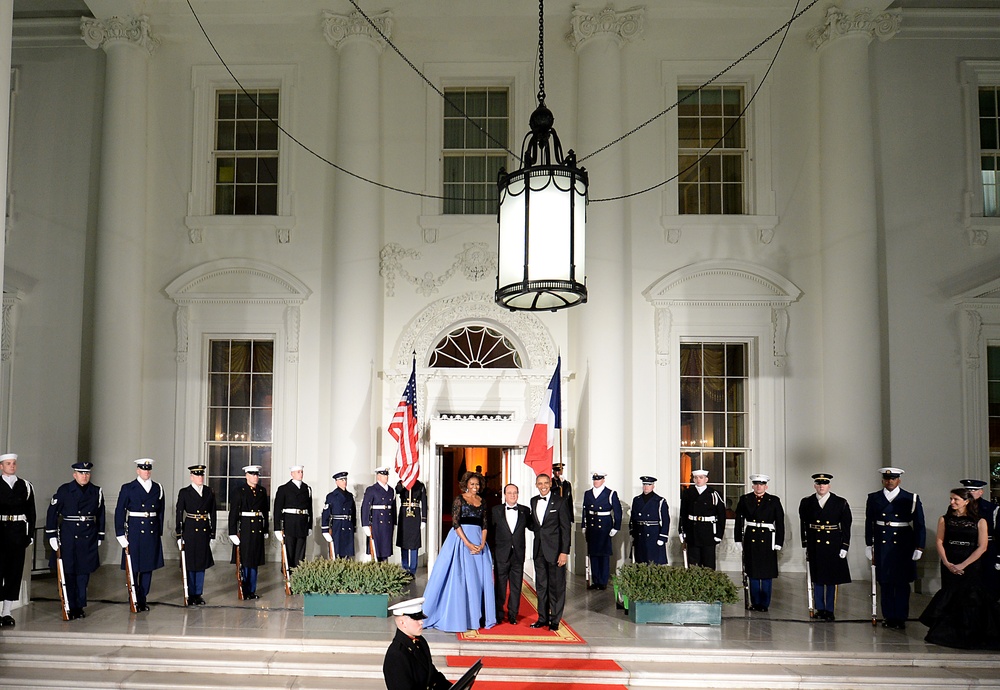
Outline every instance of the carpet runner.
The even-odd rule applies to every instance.
[[[486,680],[481,677],[475,683],[475,690],[550,690],[557,687],[563,690],[627,690],[627,686],[615,682],[603,683],[567,681],[559,675],[558,671],[571,672],[621,672],[625,669],[610,659],[579,659],[524,657],[517,658],[501,657],[447,656],[446,660],[449,668],[462,669],[468,668],[478,660],[482,661],[484,671],[491,669],[508,669],[543,670],[556,672],[543,677],[521,680],[515,677],[499,681]]]
[[[521,602],[516,626],[505,622],[500,622],[492,628],[469,631],[457,634],[459,641],[494,642],[519,642],[573,644],[584,644],[585,642],[565,621],[561,621],[558,631],[552,631],[547,628],[533,628],[529,626],[537,620],[537,596],[535,590],[525,581],[522,590]]]

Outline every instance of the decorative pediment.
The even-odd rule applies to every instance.
[[[179,276],[165,288],[166,294],[179,305],[189,305],[197,303],[275,303],[300,306],[312,291],[300,280],[281,268],[267,263],[248,259],[221,259],[196,266]]]
[[[802,293],[800,289],[784,277],[764,267],[746,262],[730,260],[709,260],[685,266],[662,277],[643,293],[648,301],[659,308],[674,305],[709,306],[785,306],[799,299]]]
[[[974,306],[1000,305],[1000,277],[985,284],[972,289],[963,293],[955,298],[956,303],[967,307]]]

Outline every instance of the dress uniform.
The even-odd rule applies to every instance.
[[[620,530],[623,516],[621,503],[616,492],[604,486],[606,474],[602,471],[594,471],[592,475],[593,487],[585,492],[583,499],[582,523],[587,544],[587,550],[591,571],[591,582],[587,589],[606,589],[610,576],[610,557],[612,553],[612,537]]]
[[[397,630],[384,658],[383,675],[387,690],[447,690],[452,687],[451,682],[434,666],[428,644],[422,636],[423,622],[426,616],[421,609],[424,598],[418,598],[399,603],[389,609],[395,620]]]
[[[553,463],[552,468],[552,476],[551,480],[552,484],[551,493],[561,497],[569,508],[571,522],[575,520],[575,510],[573,501],[572,484],[567,480],[562,479],[562,474],[564,470],[564,463]]]
[[[153,570],[164,567],[161,538],[163,532],[165,501],[162,487],[150,479],[154,460],[147,458],[135,460],[137,479],[121,486],[115,512],[115,523],[116,537],[122,547],[121,569],[126,570],[126,559],[131,559],[131,566],[135,582],[136,607],[139,612],[148,611],[147,597],[150,589]]]
[[[766,492],[770,478],[762,473],[749,476],[754,491],[741,496],[735,511],[734,540],[742,546],[744,572],[749,581],[750,610],[767,612],[770,604],[773,578],[778,577],[778,553],[784,545],[784,512],[779,498]]]
[[[56,551],[61,550],[70,619],[84,618],[87,604],[87,590],[90,574],[98,568],[100,563],[98,548],[105,538],[105,503],[101,487],[89,483],[93,464],[89,462],[79,462],[72,465],[74,472],[74,481],[61,485],[51,499],[46,518],[46,534],[53,551],[50,567],[56,568]]]
[[[333,557],[353,559],[355,555],[355,535],[357,523],[357,512],[354,494],[347,491],[347,482],[348,472],[342,471],[334,474],[332,478],[336,480],[337,487],[327,495],[321,518],[321,525],[324,539],[333,546]]]
[[[269,499],[266,488],[259,483],[260,465],[248,465],[243,468],[247,482],[235,489],[230,499],[230,506],[228,526],[231,540],[234,545],[231,562],[236,564],[237,548],[239,551],[244,599],[258,599],[256,592],[258,569],[265,561],[265,538],[269,530]]]
[[[983,498],[983,494],[988,482],[976,479],[963,479],[960,484],[970,490],[977,501],[978,515],[986,521],[988,539],[986,552],[981,558],[983,565],[981,569],[983,584],[993,597],[994,601],[1000,598],[1000,553],[998,553],[996,537],[998,517],[1000,519],[1000,511],[995,503]]]
[[[396,545],[401,548],[401,565],[411,576],[416,574],[418,558],[418,551],[422,544],[421,539],[421,528],[426,524],[427,514],[427,494],[425,486],[420,480],[416,480],[411,489],[407,489],[400,480],[394,488],[399,499],[399,509],[396,523],[397,527]]]
[[[295,568],[305,557],[306,546],[313,522],[312,492],[310,487],[302,481],[304,470],[302,464],[290,467],[291,479],[276,489],[274,503],[274,524],[275,536],[285,546],[288,569]]]
[[[216,513],[217,507],[215,494],[212,488],[204,484],[205,465],[195,465],[188,467],[191,477],[191,484],[179,490],[176,508],[176,533],[180,546],[184,551],[189,604],[205,605],[203,594],[205,571],[214,565],[211,544],[216,535]]]
[[[0,466],[2,470],[0,485],[0,598],[2,605],[0,612],[0,627],[13,627],[16,620],[10,615],[13,602],[19,600],[26,549],[32,544],[36,521],[36,516],[33,487],[29,482],[16,476],[18,455],[12,453],[0,455]]]
[[[817,619],[834,621],[837,585],[852,582],[847,557],[850,542],[852,519],[851,510],[846,499],[831,493],[829,488],[833,475],[828,473],[812,474],[816,493],[802,499],[799,506],[799,514],[802,544],[805,551],[809,575],[814,586],[814,602]]]
[[[635,563],[651,563],[667,565],[666,545],[669,537],[669,510],[666,500],[654,492],[656,478],[651,476],[641,476],[642,493],[633,499],[630,512],[629,531],[633,541],[634,557]]]
[[[368,539],[367,552],[379,561],[386,561],[393,553],[393,533],[396,515],[396,505],[395,494],[392,488],[388,486],[389,467],[381,467],[376,470],[376,482],[367,488],[364,494],[361,509],[361,520],[365,534]],[[373,544],[375,552],[372,552]]]
[[[867,501],[865,530],[866,554],[875,566],[877,582],[881,585],[883,626],[903,630],[908,617],[910,585],[916,578],[916,562],[922,555],[926,539],[926,531],[923,509],[919,496],[899,488],[900,477],[905,471],[894,467],[884,467],[879,470],[882,476],[883,490],[869,494]]]
[[[726,506],[718,492],[707,487],[708,473],[705,469],[691,471],[696,484],[685,489],[681,492],[680,521],[679,532],[687,552],[688,565],[700,565],[714,570],[716,566],[716,545],[721,542],[725,530],[726,518]]]

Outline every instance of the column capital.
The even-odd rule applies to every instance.
[[[386,45],[386,39],[391,38],[392,20],[392,13],[388,11],[373,15],[369,15],[373,23],[379,28],[377,32],[360,12],[354,12],[349,15],[341,15],[324,9],[322,26],[325,39],[330,45],[339,50],[345,41],[353,37],[358,37],[367,39],[382,52]]]
[[[617,11],[610,5],[604,9],[596,12],[589,12],[574,6],[571,22],[572,31],[567,38],[572,48],[577,49],[590,39],[599,36],[611,37],[619,47],[632,40],[641,36],[643,30],[644,12],[644,7],[637,7],[621,11]]]
[[[126,43],[144,50],[151,55],[161,42],[151,35],[148,15],[140,16],[114,16],[103,19],[81,18],[81,25],[82,38],[89,47],[94,49],[101,48],[106,49],[109,45],[117,43]]]
[[[817,50],[836,39],[843,36],[860,34],[867,37],[868,42],[875,38],[884,41],[891,38],[900,30],[901,16],[899,9],[877,13],[868,8],[846,12],[835,6],[831,6],[828,10],[823,24],[812,29],[807,33],[807,38]]]

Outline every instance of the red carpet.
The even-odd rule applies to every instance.
[[[506,622],[498,623],[494,628],[457,633],[458,639],[462,641],[493,642],[515,642],[581,644],[585,642],[565,621],[561,621],[558,631],[551,631],[546,628],[534,629],[529,626],[537,620],[537,596],[533,588],[525,582],[522,589],[522,596],[516,626]],[[476,688],[480,687],[477,681]],[[513,684],[511,687],[520,687]]]
[[[474,686],[476,690],[551,690],[556,687],[562,690],[627,690],[627,686],[590,683],[581,683],[556,681],[552,682],[536,681],[527,681],[523,682],[513,681],[491,681],[477,680]]]
[[[491,669],[541,669],[587,671],[611,671],[616,672],[623,671],[622,667],[612,660],[606,659],[584,659],[542,658],[536,657],[516,658],[504,657],[446,656],[448,666],[466,668],[472,666],[477,660],[481,659],[483,663],[483,668]]]

